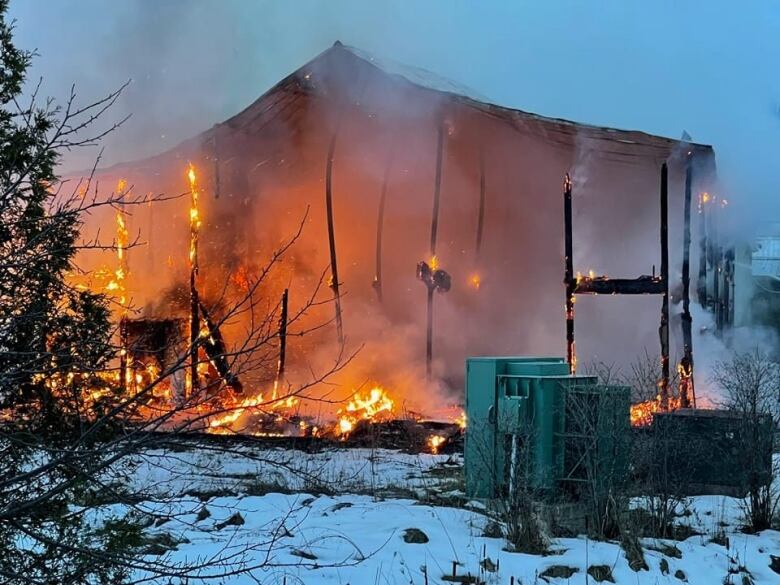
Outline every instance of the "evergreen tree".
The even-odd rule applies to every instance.
[[[13,46],[13,25],[6,20],[8,0],[0,0],[0,412],[4,413],[0,424],[0,583],[118,583],[127,575],[127,568],[112,553],[121,549],[125,554],[139,538],[139,528],[122,520],[98,531],[92,530],[86,520],[90,504],[100,495],[102,454],[98,445],[84,435],[86,416],[84,397],[95,380],[94,373],[105,370],[112,357],[110,313],[106,297],[71,286],[68,281],[78,247],[82,215],[88,207],[78,196],[64,196],[56,171],[62,150],[78,144],[79,116],[87,112],[87,121],[93,119],[93,111],[72,108],[72,100],[61,110],[48,101],[42,106],[23,94],[26,73],[34,55]]]

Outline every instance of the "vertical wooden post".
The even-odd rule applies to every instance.
[[[190,391],[192,395],[199,388],[197,365],[198,367],[198,342],[200,334],[199,315],[199,296],[197,288],[197,277],[199,272],[198,255],[198,245],[200,221],[199,211],[198,192],[194,167],[190,163],[188,171],[188,177],[190,185],[191,204],[190,209],[190,251],[189,255],[190,271]],[[185,399],[189,398],[185,389]]]
[[[443,114],[438,124],[437,137],[436,164],[433,203],[430,242],[430,257],[431,269],[436,271],[436,262],[435,262],[438,226],[443,159],[444,127],[444,119]],[[429,380],[432,374],[433,344],[433,313],[434,305],[433,298],[434,288],[429,286],[427,292],[427,317],[426,340],[426,375]]]
[[[438,226],[440,201],[441,181],[442,174],[443,156],[444,119],[442,117],[439,123],[437,135],[437,149],[433,204],[430,243],[430,253],[431,257],[436,256],[436,250]]]
[[[662,409],[666,409],[668,405],[670,372],[669,355],[669,274],[668,231],[668,168],[665,161],[661,168],[660,202],[661,218],[660,238],[661,244],[661,275],[663,286],[661,314],[661,322],[659,330],[661,353],[662,378],[660,382],[660,396]]]
[[[574,292],[576,283],[574,275],[573,262],[573,243],[572,194],[572,180],[567,172],[564,182],[564,218],[565,224],[564,228],[565,234],[565,272],[564,276],[565,292],[566,342],[566,356],[569,366],[570,374],[574,375],[576,371],[576,352],[574,334],[574,307],[575,301]]]
[[[394,161],[395,151],[395,140],[393,137],[385,166],[380,195],[378,209],[376,235],[375,260],[375,272],[373,285],[380,303],[383,301],[382,278],[382,255],[383,233],[385,207],[390,175]]]
[[[330,287],[333,293],[335,309],[335,318],[339,343],[343,344],[344,340],[341,304],[339,285],[334,223],[332,180],[333,164],[338,133],[338,125],[332,135],[329,146],[327,155],[325,188],[327,223],[329,244],[331,275]]]
[[[289,293],[288,289],[284,289],[281,301],[278,335],[279,337],[279,354],[277,372],[274,388],[274,399],[276,399],[279,384],[283,383],[286,363],[286,342],[288,315],[288,299]]]
[[[699,265],[697,285],[697,295],[699,303],[703,308],[707,308],[709,304],[708,294],[707,273],[707,266],[709,258],[708,253],[707,228],[707,206],[702,193],[699,193],[698,205],[699,219],[698,223],[699,239]]]
[[[693,155],[689,152],[687,156],[686,167],[684,210],[684,237],[682,275],[682,281],[683,289],[682,294],[683,310],[681,318],[683,341],[683,355],[680,366],[680,407],[689,408],[692,402],[695,407],[695,395],[693,371],[692,328],[692,316],[690,310],[690,277],[691,213],[693,161]]]

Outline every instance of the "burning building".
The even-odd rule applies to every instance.
[[[294,385],[334,358],[340,347],[362,348],[324,390],[331,400],[343,400],[378,383],[389,389],[397,411],[434,413],[449,401],[447,389],[462,387],[464,357],[491,354],[562,354],[564,346],[561,274],[563,247],[561,184],[566,172],[572,179],[576,266],[616,276],[650,275],[660,266],[658,181],[661,164],[669,165],[670,278],[673,289],[679,280],[686,164],[692,161],[694,194],[710,189],[716,167],[712,147],[645,134],[573,123],[492,104],[425,73],[380,62],[338,42],[268,90],[244,111],[159,155],[99,171],[102,186],[124,181],[135,194],[166,193],[165,200],[127,212],[126,231],[146,245],[129,250],[123,291],[133,312],[146,319],[182,319],[198,301],[221,322],[224,306],[248,291],[278,246],[302,229],[299,236],[253,293],[253,307],[222,321],[219,331],[228,347],[239,342],[254,309],[273,307],[287,288],[291,315],[300,310],[324,278],[324,284],[297,323],[286,348],[286,378]],[[596,303],[585,297],[578,302],[578,349],[581,356],[620,361],[657,342],[658,298],[639,296]],[[271,387],[278,365],[270,361],[241,377],[242,388]],[[197,229],[193,230],[186,173],[191,162],[198,175]],[[197,232],[197,300],[186,293],[192,270],[191,245]],[[114,224],[115,218],[95,216],[87,232]],[[86,261],[97,268],[108,261],[104,258]]]

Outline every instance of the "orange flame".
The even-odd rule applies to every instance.
[[[630,421],[632,426],[637,427],[648,426],[652,423],[654,415],[659,412],[667,412],[676,410],[680,408],[680,399],[677,397],[669,397],[665,409],[662,403],[661,396],[657,395],[654,399],[631,405],[630,410]]]
[[[442,445],[445,443],[446,439],[444,436],[438,435],[433,435],[428,438],[427,444],[432,454],[437,454]]]
[[[195,169],[190,161],[188,168],[187,177],[189,182],[191,199],[191,204],[189,213],[191,237],[189,259],[195,270],[197,270],[198,260],[197,256],[198,248],[198,234],[201,223],[199,208],[199,194],[197,185]]]
[[[241,432],[230,427],[249,409],[257,407],[262,407],[263,412],[273,412],[293,408],[299,403],[299,399],[295,396],[291,395],[283,399],[271,400],[264,399],[263,393],[260,393],[254,396],[248,397],[229,409],[224,415],[211,419],[208,425],[207,432],[214,434],[229,434],[233,432]]]
[[[363,396],[359,392],[354,395],[351,401],[347,404],[345,408],[338,411],[339,419],[336,431],[338,435],[345,435],[349,434],[360,420],[369,420],[374,421],[393,412],[394,408],[394,402],[381,386],[376,386],[371,389],[367,395]]]
[[[129,241],[129,236],[125,220],[124,209],[119,209],[116,214],[116,237],[117,267],[113,272],[110,280],[106,285],[106,291],[118,296],[119,304],[125,307],[126,303],[126,291],[125,280],[128,274],[128,270],[126,253]],[[124,191],[126,187],[126,180],[120,179],[117,185],[117,192],[120,197],[124,195]]]

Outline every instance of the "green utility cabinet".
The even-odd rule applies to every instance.
[[[592,433],[613,437],[614,424],[627,438],[629,423],[629,388],[600,386],[595,376],[569,376],[569,366],[562,357],[476,357],[467,359],[466,376],[466,411],[468,424],[465,441],[466,491],[471,498],[495,498],[510,491],[513,481],[522,481],[535,492],[555,494],[565,481],[576,481],[582,473],[576,469],[585,429]],[[601,439],[599,446],[611,452],[610,456],[625,461],[622,447]],[[583,426],[582,413],[593,419]],[[571,412],[578,412],[576,422]]]

